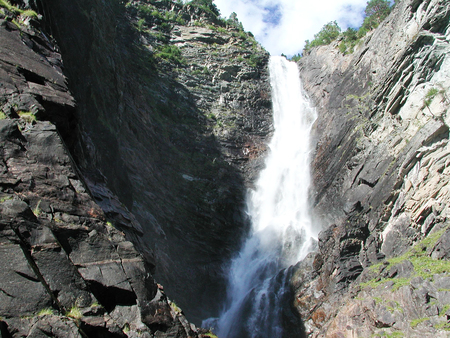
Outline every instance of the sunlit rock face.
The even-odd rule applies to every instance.
[[[399,2],[389,17],[358,46],[353,54],[344,56],[336,49],[339,42],[314,49],[298,62],[305,89],[317,107],[319,116],[314,129],[315,151],[312,167],[313,179],[312,204],[317,219],[326,229],[319,236],[319,251],[301,263],[292,282],[297,291],[296,304],[314,337],[389,335],[400,333],[411,337],[432,335],[445,336],[448,301],[444,285],[450,281],[448,273],[448,247],[444,244],[448,235],[449,176],[450,150],[448,144],[450,68],[449,46],[450,32],[450,4],[446,1],[427,1],[405,0]]]

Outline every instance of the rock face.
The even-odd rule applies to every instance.
[[[187,321],[180,309],[166,297],[163,287],[186,311],[194,322],[216,314],[224,293],[224,268],[247,228],[244,206],[245,189],[251,186],[262,164],[265,142],[272,132],[267,62],[268,54],[235,23],[222,20],[203,8],[164,1],[39,0],[18,2],[0,8],[0,214],[0,333],[6,337],[126,337],[200,337],[208,334]],[[315,143],[312,198],[315,217],[324,230],[319,235],[318,250],[290,270],[295,300],[286,307],[297,309],[311,337],[421,336],[447,336],[450,303],[449,150],[450,6],[446,0],[401,0],[391,15],[357,47],[353,55],[341,55],[336,44],[317,48],[299,62],[304,86],[320,112],[314,131]]]
[[[319,250],[298,265],[297,275],[291,280],[298,296],[295,302],[313,337],[422,336],[447,336],[449,302],[444,285],[449,279],[446,241],[449,222],[449,138],[450,36],[450,5],[448,1],[428,0],[404,0],[399,2],[389,17],[358,46],[354,54],[343,56],[337,49],[338,42],[331,45],[317,48],[299,61],[303,83],[320,114],[314,130],[315,154],[312,168],[314,184],[312,197],[315,216],[325,230],[319,235]]]
[[[60,135],[73,145],[76,141],[75,135],[70,135],[76,123],[74,99],[67,86],[56,44],[24,16],[8,11],[0,22],[0,84],[1,111],[0,130],[1,157],[0,164],[0,262],[0,332],[3,337],[201,337],[203,331],[188,322],[178,307],[167,298],[161,285],[157,284],[150,273],[154,268],[135,248],[122,232],[114,228],[105,213],[93,199]]]
[[[268,55],[249,34],[200,8],[164,1],[14,1],[13,6],[0,6],[0,101],[2,156],[1,196],[2,222],[2,261],[9,262],[2,273],[1,298],[2,335],[35,337],[44,334],[102,337],[129,336],[173,337],[200,336],[202,331],[189,324],[179,308],[167,299],[160,285],[153,280],[153,276],[189,315],[190,320],[196,321],[216,314],[224,294],[224,268],[247,229],[244,202],[247,187],[251,186],[262,163],[266,140],[272,131],[270,93],[267,69]]]
[[[77,102],[77,117],[79,121],[79,139],[72,152],[95,198],[117,227],[127,232],[156,268],[155,276],[196,322],[217,313],[224,293],[223,267],[240,244],[239,240],[248,228],[244,211],[245,183],[251,184],[260,163],[258,159],[265,150],[264,141],[271,131],[270,116],[270,90],[267,71],[268,54],[248,35],[232,27],[222,26],[215,16],[196,7],[182,6],[166,1],[136,1],[124,3],[120,1],[58,1],[47,1],[43,9],[51,30],[60,46],[70,87]]]
[[[123,337],[140,334],[150,337],[156,332],[165,337],[168,332],[180,331],[184,337],[197,335],[184,318],[170,304],[164,293],[149,274],[149,268],[131,243],[125,239],[125,235],[108,224],[104,213],[89,195],[72,168],[72,163],[58,134],[55,126],[48,122],[36,122],[31,125],[24,125],[20,119],[0,120],[0,134],[2,145],[2,161],[4,165],[1,177],[1,237],[0,254],[2,262],[0,292],[1,316],[6,332],[4,337],[37,337],[45,335],[55,337]]]

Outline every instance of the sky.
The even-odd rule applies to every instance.
[[[367,0],[213,0],[220,10],[222,17],[228,18],[232,12],[236,12],[239,20],[243,23],[245,30],[253,33],[257,41],[261,43],[272,55],[279,55],[284,54],[288,56],[294,55],[302,51],[306,39],[313,40],[314,34],[318,33],[326,23],[336,20],[343,31],[349,27],[359,28],[363,21],[364,10],[367,4]]]

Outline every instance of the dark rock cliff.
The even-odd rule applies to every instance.
[[[220,22],[214,16],[195,7],[181,6],[165,1],[123,3],[96,1],[77,2],[47,1],[43,10],[51,18],[50,27],[60,46],[70,84],[78,105],[80,144],[74,148],[75,157],[96,199],[109,216],[116,220],[116,226],[137,234],[140,250],[154,257],[157,278],[177,301],[194,319],[205,318],[218,309],[224,288],[222,270],[246,229],[244,213],[245,180],[252,181],[253,160],[263,151],[263,140],[271,130],[269,120],[270,96],[266,66],[268,55],[255,44],[254,51],[247,46],[249,36],[234,36],[236,29],[217,26]],[[258,57],[258,65],[251,66],[246,60],[251,55]],[[128,210],[136,217],[129,222]],[[180,20],[164,20],[171,15]],[[118,196],[118,201],[110,198],[111,193]]]
[[[16,1],[0,9],[0,94],[2,158],[1,191],[2,262],[8,262],[2,272],[0,291],[2,336],[130,336],[181,337],[201,335],[201,331],[188,323],[177,306],[168,300],[162,288],[153,278],[164,285],[165,290],[188,314],[193,321],[215,314],[225,293],[222,272],[247,228],[244,206],[245,188],[251,185],[260,166],[265,142],[271,131],[270,96],[267,69],[268,54],[246,33],[197,7],[181,6],[169,1],[36,1],[24,2]]]
[[[312,198],[314,214],[325,230],[319,236],[319,250],[299,264],[293,286],[297,291],[296,305],[314,337],[423,336],[447,336],[450,280],[447,239],[449,232],[449,167],[450,161],[448,143],[449,132],[450,24],[450,5],[448,1],[420,0],[401,0],[396,6],[391,15],[358,46],[353,54],[344,56],[338,50],[339,41],[315,49],[299,61],[303,84],[320,113],[314,131],[313,189]]]

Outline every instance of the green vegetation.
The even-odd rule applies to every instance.
[[[175,313],[180,314],[182,313],[182,310],[174,303],[176,302],[170,301],[169,300],[169,304],[172,309]]]
[[[371,337],[377,337],[377,338],[381,337],[386,338],[397,338],[404,337],[405,335],[403,332],[399,331],[395,331],[391,333],[388,333],[383,330],[382,331],[371,335],[373,336]]]
[[[37,217],[41,214],[40,206],[41,200],[37,203],[37,204],[35,208],[32,210],[33,214]]]
[[[402,307],[399,302],[395,301],[390,301],[389,304],[391,305],[386,305],[386,309],[392,313],[395,313],[393,312],[397,311],[401,313],[404,313],[404,311]],[[389,306],[392,305],[394,306]]]
[[[41,310],[40,310],[37,315],[38,316],[52,315],[54,314],[54,310],[51,308],[45,308]]]
[[[314,47],[322,45],[327,45],[338,38],[342,39],[338,47],[341,53],[346,54],[353,53],[354,48],[365,35],[370,31],[376,28],[390,13],[392,9],[389,0],[369,0],[365,9],[365,18],[363,24],[359,29],[351,28],[351,27],[342,33],[340,28],[336,21],[329,22],[322,28],[320,32],[314,35],[314,39],[312,41],[306,40],[305,43],[304,52],[308,52]],[[297,54],[295,62],[299,59],[300,55]]]
[[[422,109],[425,109],[423,108],[427,107],[431,114],[431,111],[429,107],[431,103],[434,99],[440,92],[437,88],[433,87],[429,89],[424,98],[423,103]]]
[[[388,338],[398,338],[403,337],[406,335],[402,332],[398,331],[395,331],[390,334],[386,334],[385,337]]]
[[[444,321],[443,321],[439,323],[434,325],[435,328],[439,330],[450,331],[450,323],[446,320]]]
[[[299,61],[302,57],[302,55],[303,54],[299,53],[297,54],[292,57],[291,58],[290,60],[295,62]]]
[[[213,0],[192,0],[187,3],[187,5],[189,5],[197,7],[203,9],[205,12],[210,13],[217,17],[221,16],[220,15],[220,12],[218,8],[213,2]]]
[[[391,6],[388,0],[369,0],[365,9],[365,18],[362,26],[360,29],[359,35],[365,35],[369,31],[375,28],[377,28],[380,23],[390,14],[391,10]]]
[[[239,30],[240,31],[244,31],[243,24],[238,20],[237,15],[234,11],[233,13],[231,13],[230,17],[226,20],[226,24]]]
[[[314,35],[314,40],[310,41],[306,39],[304,50],[308,51],[312,48],[317,46],[330,44],[333,41],[340,35],[341,29],[335,20],[326,24],[318,33]]]
[[[392,289],[394,291],[401,287],[409,284],[412,278],[419,276],[425,280],[428,279],[432,279],[435,274],[449,273],[450,269],[450,261],[446,260],[438,260],[430,257],[427,252],[428,248],[432,248],[447,229],[445,228],[432,234],[425,238],[414,246],[407,252],[401,256],[390,259],[387,260],[388,264],[385,268],[387,270],[404,261],[408,260],[413,264],[415,273],[409,278],[380,278],[379,275],[383,266],[383,262],[370,267],[370,270],[376,273],[377,277],[365,283],[361,283],[361,287],[368,287],[375,288],[388,282],[393,282]]]
[[[218,338],[218,336],[217,336],[211,332],[207,332],[206,334],[203,334],[203,337],[216,338]]]
[[[208,28],[209,28],[214,31],[217,32],[221,33],[226,34],[228,33],[227,29],[224,28],[219,26],[209,25],[208,24]]]
[[[139,32],[140,32],[144,31],[145,27],[145,19],[141,18],[143,19],[139,19],[137,23],[137,28]]]
[[[5,113],[2,111],[0,111],[0,120],[5,119],[7,117]]]
[[[261,60],[259,56],[254,54],[251,54],[249,58],[245,60],[249,66],[253,67],[257,67],[261,62]]]
[[[155,55],[158,58],[163,59],[174,62],[174,63],[179,64],[185,64],[185,61],[186,62],[182,56],[181,50],[176,46],[172,45],[165,45],[164,47],[163,45]]]
[[[11,5],[11,4],[9,1],[5,0],[0,0],[0,7],[5,9],[17,15],[22,15],[20,16],[27,17],[38,18],[38,14],[35,11],[31,10],[23,10],[15,6]]]
[[[83,316],[79,308],[75,305],[66,313],[66,316],[77,320],[82,318]]]
[[[184,19],[177,12],[167,10],[163,11],[160,10],[151,4],[139,4],[136,8],[139,19],[137,23],[137,29],[141,32],[148,28],[152,27],[156,24],[157,29],[162,31],[169,32],[172,28],[171,23],[185,24]],[[128,3],[126,7],[131,7]]]
[[[14,197],[10,196],[7,196],[0,198],[0,203],[2,203],[8,200],[10,200]]]
[[[426,321],[429,320],[429,317],[424,317],[426,318],[419,318],[411,321],[410,324],[411,328],[415,328],[417,326],[421,323]]]
[[[206,75],[210,74],[210,73],[209,69],[205,66],[206,67],[196,69],[190,74],[195,75],[203,74]]]
[[[343,38],[340,44],[339,43],[339,48],[340,52],[344,54],[353,53],[354,49],[354,48],[358,43],[361,40],[358,36],[358,32],[357,30],[352,28],[348,28],[347,30],[343,32],[342,36]]]
[[[36,117],[32,112],[18,111],[17,113],[19,116],[21,118],[27,122],[30,123],[34,123],[36,121]]]

